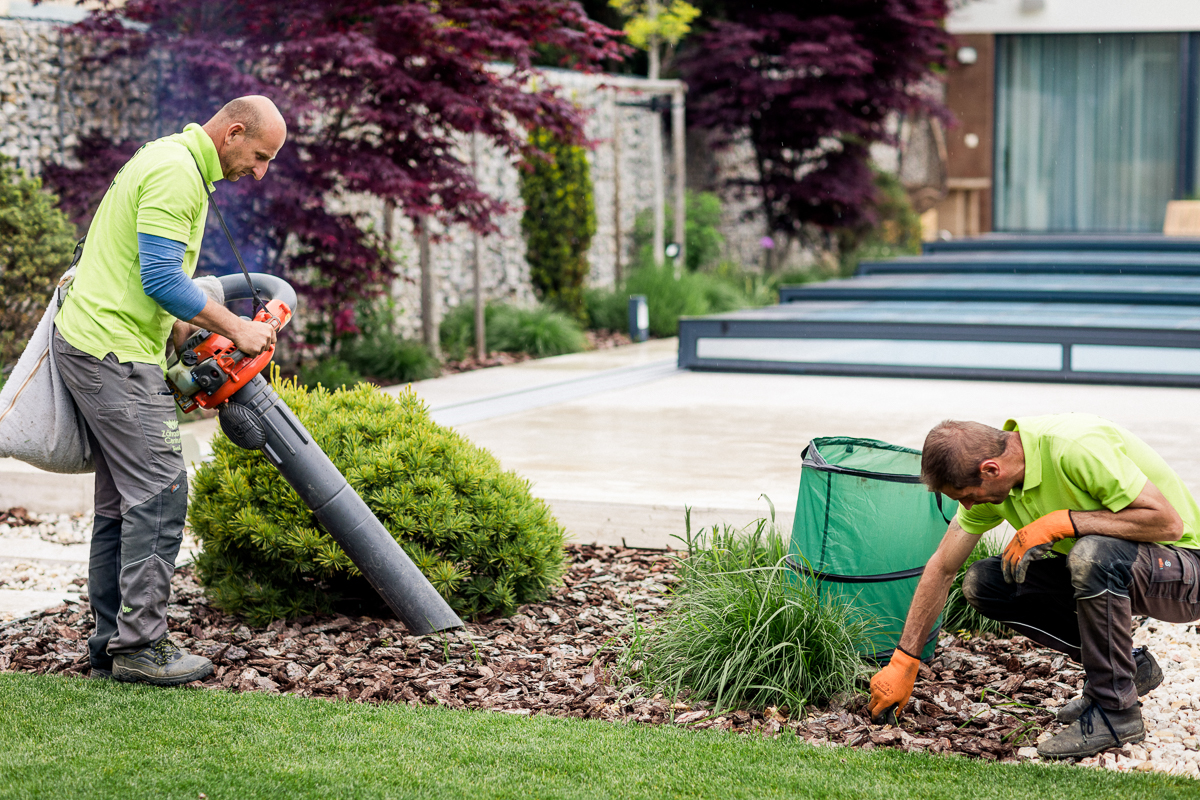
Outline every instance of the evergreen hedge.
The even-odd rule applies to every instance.
[[[510,613],[519,605],[545,597],[565,571],[564,532],[543,502],[531,496],[528,481],[503,470],[491,454],[431,420],[426,407],[410,390],[394,398],[366,384],[334,392],[277,382],[275,388],[354,488],[449,604],[463,617]],[[382,604],[354,565],[261,452],[242,450],[219,433],[214,442],[214,459],[198,468],[193,484],[188,523],[203,547],[196,558],[196,569],[214,604],[255,624],[333,610],[340,599],[362,598]]]
[[[521,225],[527,248],[526,257],[531,269],[531,281],[539,299],[556,305],[582,323],[587,321],[584,305],[583,288],[590,269],[586,255],[596,230],[592,183],[585,148],[566,144],[545,129],[535,129],[530,136],[531,144],[550,156],[551,160],[531,159],[521,173],[521,194],[525,209]]]
[[[0,155],[0,384],[6,366],[14,365],[45,311],[57,280],[68,267],[74,247],[74,230],[67,218],[57,207],[55,195],[43,190],[40,179],[27,177],[6,157]]]

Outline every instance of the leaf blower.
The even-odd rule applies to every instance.
[[[217,409],[222,432],[235,444],[246,449],[261,450],[293,488],[385,602],[414,634],[425,634],[463,626],[461,620],[418,569],[260,373],[270,363],[275,346],[252,358],[245,355],[226,337],[200,329],[168,364],[167,378],[179,407],[186,412],[199,408]],[[293,287],[276,276],[246,272],[243,264],[243,274],[220,277],[226,301],[255,299],[255,321],[266,322],[279,331],[289,322],[298,301]]]

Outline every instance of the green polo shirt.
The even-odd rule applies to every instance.
[[[1121,511],[1136,499],[1148,480],[1158,488],[1182,518],[1185,530],[1180,541],[1165,543],[1200,550],[1200,508],[1179,477],[1156,452],[1130,432],[1101,417],[1085,414],[1059,414],[1007,420],[1003,430],[1019,432],[1025,456],[1025,473],[1022,486],[1012,490],[1006,500],[998,504],[979,504],[968,510],[960,505],[956,518],[964,531],[979,535],[1007,520],[1017,530],[1045,515],[1060,510],[1098,510]],[[1071,538],[1055,543],[1054,550],[1066,554],[1077,540]]]
[[[222,178],[219,156],[211,139],[198,124],[191,123],[183,131],[145,144],[119,171],[104,196],[90,226],[76,276],[56,320],[59,331],[75,347],[99,359],[114,352],[119,362],[157,363],[165,369],[164,349],[175,319],[144,292],[141,281],[137,233],[151,234],[187,244],[182,269],[190,278],[195,272],[209,206],[197,164],[210,183]]]

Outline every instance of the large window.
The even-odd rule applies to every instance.
[[[1181,152],[1196,143],[1188,131],[1182,75],[1188,62],[1187,34],[1106,34],[1102,35],[1018,35],[997,37],[995,229],[1015,231],[1160,231],[1167,203],[1182,191]]]

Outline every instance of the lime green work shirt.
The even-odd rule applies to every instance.
[[[104,196],[90,226],[76,276],[55,322],[66,341],[100,360],[112,352],[120,362],[157,363],[165,370],[165,346],[175,319],[144,291],[141,281],[137,233],[151,234],[187,244],[182,269],[190,278],[195,272],[209,206],[198,165],[209,183],[223,178],[216,146],[200,126],[192,122],[183,131],[145,144],[119,171]]]
[[[1200,549],[1200,508],[1183,482],[1158,454],[1132,433],[1109,421],[1093,415],[1073,413],[1011,419],[1004,424],[1004,431],[1018,431],[1025,455],[1025,473],[1022,486],[1013,489],[1006,500],[998,504],[979,504],[967,510],[960,505],[957,515],[958,524],[969,534],[981,534],[1007,520],[1017,530],[1045,515],[1060,510],[1089,511],[1103,509],[1115,512],[1128,507],[1140,494],[1148,480],[1156,486],[1183,519],[1184,533],[1179,541],[1164,543],[1186,548]],[[1070,538],[1055,543],[1054,550],[1066,554],[1077,540]]]

